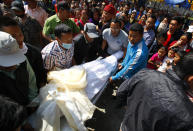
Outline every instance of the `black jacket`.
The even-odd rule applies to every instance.
[[[125,116],[121,127],[123,131],[193,131],[193,103],[189,99],[185,92],[185,87],[187,87],[172,70],[168,70],[166,74],[152,70],[145,69],[140,71],[130,79],[125,81],[120,87],[118,91],[117,96],[120,102],[124,105],[127,103]]]
[[[46,84],[47,80],[47,73],[45,69],[44,68],[43,63],[42,56],[38,49],[35,49],[37,48],[29,44],[26,44],[28,48],[28,50],[26,54],[26,55],[31,66],[34,72],[36,77],[36,81],[38,89],[43,85],[41,84]]]
[[[2,95],[8,97],[17,102],[20,104],[25,106],[25,105],[29,104],[28,93],[29,95],[29,75],[27,69],[27,64],[28,63],[24,62],[20,64],[20,65],[14,72],[15,79],[12,78],[1,72],[0,73],[0,95]]]
[[[99,38],[95,38],[93,42],[92,43],[88,43],[85,38],[84,35],[80,34],[76,36],[73,40],[73,41],[75,45],[74,50],[74,56],[76,63],[77,64],[81,64],[83,61],[88,62],[94,60],[98,57],[98,53],[101,47],[100,40]]]

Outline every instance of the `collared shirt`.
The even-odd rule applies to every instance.
[[[57,68],[63,69],[71,67],[72,63],[72,61],[74,53],[74,43],[73,45],[70,49],[66,50],[62,49],[59,45],[57,41],[56,40],[54,41],[49,44],[41,51],[44,64],[45,69],[49,70],[53,70]]]
[[[43,32],[46,36],[50,36],[52,39],[56,39],[54,37],[54,30],[56,26],[62,23],[63,23],[65,24],[71,28],[74,34],[78,34],[80,31],[80,30],[75,23],[76,22],[71,21],[73,20],[68,19],[63,22],[59,19],[57,15],[54,15],[50,17],[46,20],[43,30]]]
[[[27,69],[29,76],[29,92],[28,97],[30,101],[30,102],[35,98],[36,98],[38,94],[38,90],[36,84],[36,78],[33,70],[27,58],[26,61],[27,65]],[[16,79],[16,76],[14,75],[14,71],[6,71],[0,70],[0,72],[4,73],[4,74],[13,79]]]
[[[40,7],[37,6],[36,8],[32,9],[29,8],[28,5],[26,5],[24,6],[25,10],[25,13],[32,17],[33,18],[34,18],[39,22],[42,27],[44,26],[45,21],[48,17],[48,15],[45,10]]]
[[[154,30],[150,29],[152,30],[148,30],[147,32],[144,31],[143,37],[147,46],[150,46],[153,42],[155,38],[155,34]]]

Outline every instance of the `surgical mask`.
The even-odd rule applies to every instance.
[[[70,44],[62,43],[62,47],[66,49],[70,49],[72,46],[71,42]]]

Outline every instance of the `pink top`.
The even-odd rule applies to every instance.
[[[155,63],[160,64],[162,62],[163,58],[160,58],[158,55],[158,53],[154,54],[150,59]],[[156,67],[152,64],[148,63],[147,66],[147,68],[153,69],[157,69],[157,67]]]
[[[25,13],[38,21],[43,28],[44,24],[44,23],[47,18],[48,18],[48,15],[45,10],[40,7],[37,6],[36,8],[32,9],[28,8],[28,5],[26,5],[24,6],[25,10]]]

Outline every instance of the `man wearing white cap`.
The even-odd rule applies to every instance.
[[[14,100],[20,104],[25,106],[29,104],[38,94],[37,93],[36,79],[33,71],[31,67],[22,50],[20,50],[16,40],[9,34],[4,32],[0,32],[0,78],[1,82],[0,86],[1,90],[0,91],[0,95],[3,95],[8,97]]]
[[[76,63],[77,64],[81,64],[83,61],[86,62],[94,60],[97,58],[97,53],[99,52],[100,44],[99,44],[100,42],[98,33],[96,29],[96,25],[92,23],[86,23],[84,26],[84,31],[80,32],[83,33],[78,35],[73,39],[75,46],[74,52],[74,56]]]

